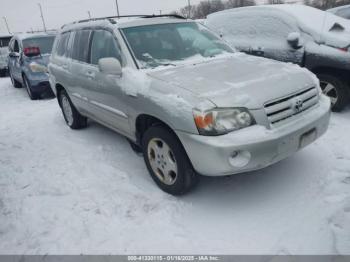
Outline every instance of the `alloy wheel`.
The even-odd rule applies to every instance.
[[[147,149],[147,156],[151,167],[153,171],[159,180],[166,185],[172,185],[177,181],[178,168],[175,157],[171,149],[166,142],[159,138],[154,138],[149,141]]]
[[[62,107],[63,113],[68,124],[70,127],[73,123],[73,112],[70,103],[68,99],[65,95],[64,96],[63,94],[61,104],[62,102]]]
[[[328,82],[325,81],[321,81],[320,83],[323,94],[324,94],[330,98],[332,106],[336,104],[338,100],[338,93],[336,87],[332,84]]]

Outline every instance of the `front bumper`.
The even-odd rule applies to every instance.
[[[327,131],[330,118],[330,100],[324,96],[321,96],[319,104],[300,115],[296,116],[283,126],[277,128],[269,129],[263,126],[254,126],[230,133],[226,135],[214,137],[202,136],[179,131],[176,132],[185,149],[194,168],[198,173],[208,176],[220,176],[229,175],[251,171],[266,167],[284,159],[301,149],[321,136]],[[301,138],[310,134],[312,136],[307,143],[301,142]]]

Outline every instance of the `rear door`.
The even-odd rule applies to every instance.
[[[92,33],[92,31],[88,29],[82,29],[75,31],[74,36],[71,58],[70,68],[71,80],[71,97],[74,103],[82,114],[88,114],[92,116],[92,117],[96,117],[96,112],[92,110],[88,101],[88,97],[91,95],[90,92],[91,87],[94,85],[94,80],[91,74],[89,73],[93,68],[88,61],[89,59],[89,49]]]
[[[97,119],[113,129],[117,129],[121,133],[127,135],[130,133],[130,125],[129,125],[125,94],[121,88],[122,77],[107,75],[99,71],[98,64],[99,60],[102,58],[112,57],[118,59],[123,66],[123,63],[119,44],[113,33],[104,28],[100,30],[94,30],[91,43],[90,56],[90,67],[87,68],[85,76],[91,80],[93,84],[89,85],[89,96],[88,98],[92,108],[93,108],[97,115]]]

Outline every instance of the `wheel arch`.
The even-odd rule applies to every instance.
[[[157,117],[153,116],[149,114],[141,114],[139,115],[138,115],[135,122],[135,126],[136,142],[139,145],[143,144],[141,143],[143,135],[147,130],[149,128],[153,126],[161,126],[165,128],[175,135],[179,141],[181,143],[180,139],[178,137],[171,126],[169,124],[162,120]]]
[[[335,77],[340,78],[350,83],[350,71],[342,69],[331,67],[323,66],[319,66],[321,67],[316,67],[311,69],[312,72],[317,75],[320,74],[326,74],[331,75]]]

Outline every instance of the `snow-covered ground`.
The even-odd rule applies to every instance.
[[[261,171],[221,178],[203,178],[198,188],[191,194],[178,198],[167,195],[158,189],[149,176],[142,158],[133,153],[125,139],[119,135],[95,123],[90,123],[87,129],[73,132],[65,124],[56,100],[30,101],[24,89],[13,89],[9,79],[0,79],[0,254],[7,254],[165,254],[330,254],[350,254],[350,108],[342,113],[333,115],[329,132],[318,141],[289,159]]]

